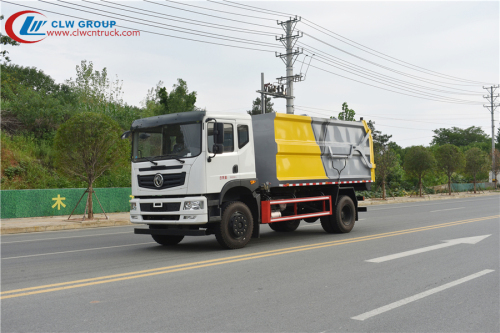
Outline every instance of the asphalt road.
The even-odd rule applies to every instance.
[[[171,248],[159,246],[147,235],[133,235],[133,227],[117,227],[1,236],[1,296],[2,332],[145,332],[161,331],[182,332],[416,332],[499,332],[500,196],[372,206],[361,217],[350,234],[326,234],[318,223],[304,223],[293,233],[277,233],[262,225],[261,239],[254,239],[243,249],[230,251],[221,249],[213,236],[185,238],[178,246]],[[443,242],[478,236],[488,236],[471,240]]]

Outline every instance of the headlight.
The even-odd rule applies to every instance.
[[[130,209],[131,211],[135,211],[137,208],[137,207],[136,203],[130,203]]]
[[[203,208],[203,201],[186,201],[185,200],[183,209],[186,210],[202,210]]]

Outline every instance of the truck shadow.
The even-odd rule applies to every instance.
[[[219,253],[244,254],[261,250],[265,251],[276,248],[297,246],[349,238],[348,234],[327,234],[321,227],[319,223],[309,224],[311,223],[303,223],[295,232],[275,232],[265,225],[261,225],[260,238],[252,238],[245,248],[236,250],[223,249],[216,240],[214,235],[185,237],[179,245],[171,246],[164,246],[152,243],[150,246],[146,246],[140,249],[147,252],[160,253],[183,253],[187,254],[192,253],[205,253],[215,252]],[[354,230],[351,234],[357,234]]]

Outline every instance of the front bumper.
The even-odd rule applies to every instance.
[[[135,203],[136,209],[130,211],[130,219],[131,223],[142,224],[158,224],[181,225],[196,225],[205,224],[208,222],[207,197],[184,197],[182,198],[169,198],[143,199],[137,198],[130,201],[131,205]],[[184,203],[187,201],[199,201],[203,202],[203,208],[194,210],[184,210]]]

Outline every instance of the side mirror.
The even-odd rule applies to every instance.
[[[215,123],[214,126],[215,126],[214,131],[214,144],[218,145],[222,145],[224,142],[224,124],[222,123]]]
[[[124,132],[121,136],[121,139],[126,139],[130,136],[131,132],[132,131],[128,131]]]
[[[139,138],[145,140],[143,139],[147,139],[152,135],[148,133],[141,133],[139,136]]]
[[[224,146],[221,144],[214,144],[212,150],[214,154],[222,154],[224,150]]]

